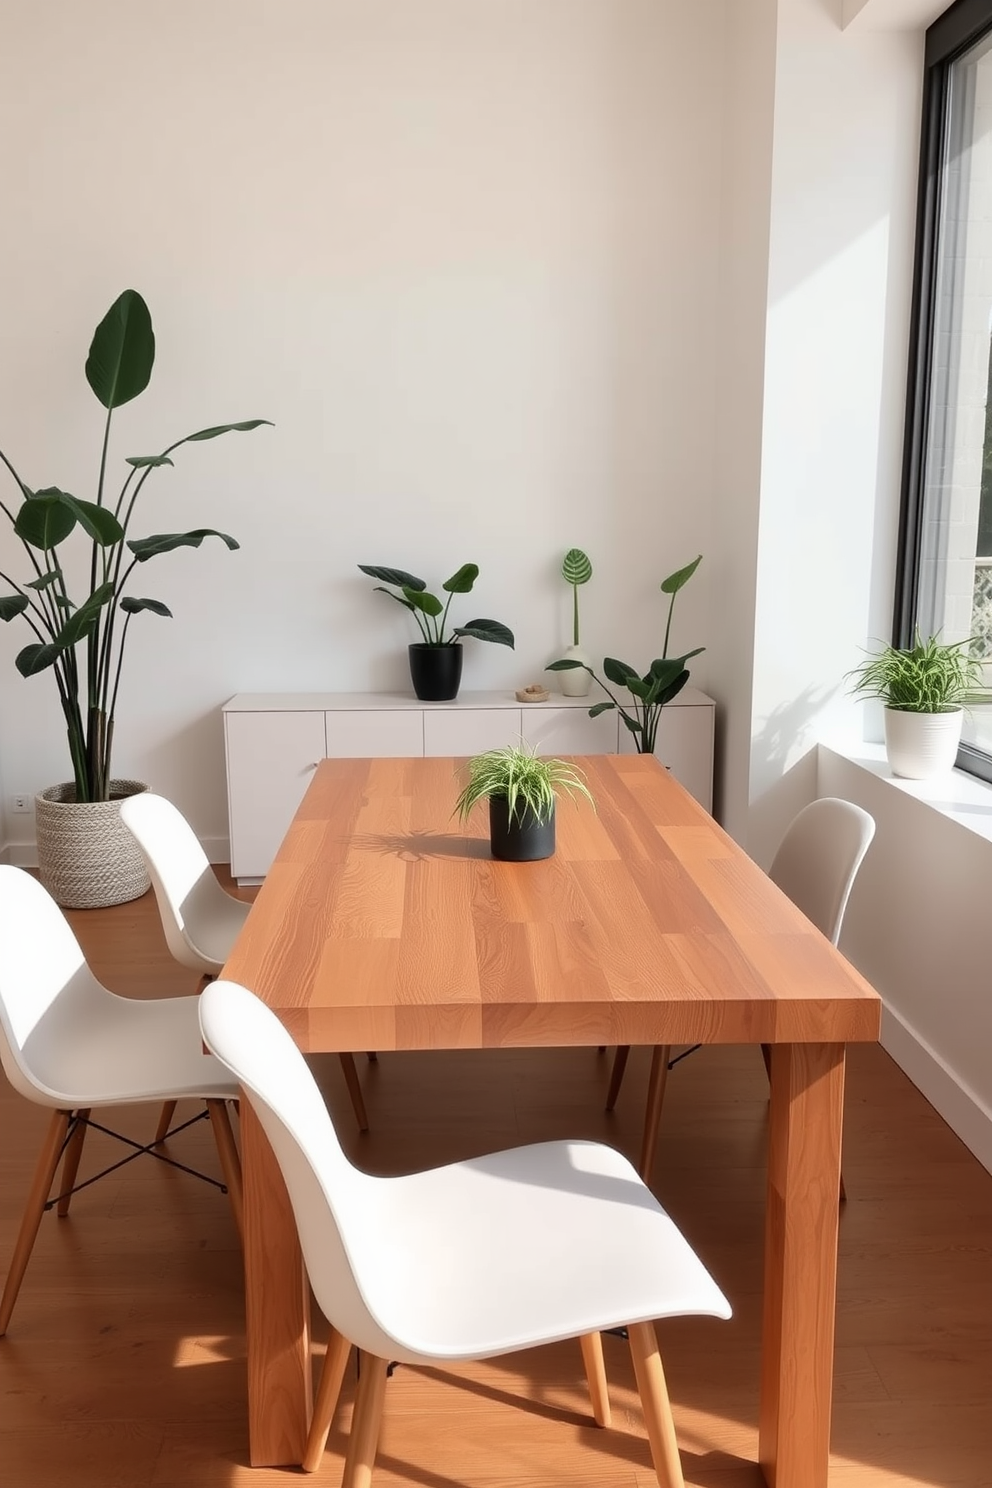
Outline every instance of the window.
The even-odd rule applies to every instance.
[[[923,129],[902,518],[900,580],[896,597],[895,636],[897,645],[910,645],[915,629],[951,640],[972,638],[972,651],[985,662],[987,684],[992,688],[992,0],[959,0],[927,31]],[[992,781],[992,706],[975,708],[966,719],[959,765]]]

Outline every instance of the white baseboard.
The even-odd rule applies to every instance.
[[[0,848],[0,863],[29,868],[37,868],[37,849],[35,841],[7,844]],[[228,837],[217,837],[202,840],[202,845],[209,861],[213,864],[226,864],[230,862],[230,846]]]
[[[960,1079],[932,1048],[891,1007],[883,1006],[881,1044],[956,1134],[988,1171],[992,1174],[992,1112]]]

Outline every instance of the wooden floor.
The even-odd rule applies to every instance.
[[[218,1191],[146,1157],[77,1195],[68,1220],[46,1215],[8,1335],[0,1344],[0,1483],[11,1488],[267,1488],[300,1475],[246,1466],[245,1360],[240,1255],[227,1201]],[[844,1164],[848,1198],[842,1214],[832,1488],[931,1484],[938,1488],[990,1488],[992,1473],[992,1180],[879,1048],[861,1048],[850,1058]],[[672,1072],[654,1186],[735,1305],[734,1321],[683,1320],[659,1327],[687,1481],[708,1488],[755,1488],[765,1128],[767,1086],[754,1049],[720,1048],[697,1053]],[[591,1425],[578,1346],[564,1345],[458,1370],[398,1368],[389,1382],[376,1488],[648,1488],[654,1481],[624,1342],[606,1338],[615,1425],[605,1432]],[[635,1050],[615,1117],[602,1114],[609,1060],[590,1049],[510,1053],[384,1055],[375,1066],[359,1061],[372,1131],[358,1136],[335,1057],[313,1062],[353,1160],[376,1172],[396,1172],[530,1140],[566,1135],[604,1138],[636,1155],[648,1058]],[[95,969],[112,989],[140,997],[189,993],[193,977],[170,962],[150,896],[131,905],[70,916]],[[47,1114],[13,1093],[0,1075],[0,1269],[8,1258]],[[339,1484],[354,1381],[351,1374],[316,1484]],[[210,1133],[203,1123],[173,1142],[174,1155],[216,1172]],[[140,1108],[117,1114],[121,1129],[148,1140],[158,1113]],[[81,1177],[120,1154],[99,1137],[84,1155]]]

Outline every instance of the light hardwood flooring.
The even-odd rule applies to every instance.
[[[68,1219],[46,1215],[0,1357],[0,1481],[4,1488],[270,1488],[299,1478],[298,1473],[247,1467],[243,1306],[239,1248],[229,1205],[220,1192],[145,1157],[75,1196]],[[844,1167],[848,1198],[842,1214],[831,1488],[991,1488],[992,1475],[992,1181],[880,1048],[853,1049],[849,1061]],[[736,1308],[733,1321],[683,1320],[659,1326],[687,1482],[703,1488],[755,1488],[765,1136],[768,1086],[755,1050],[728,1046],[695,1053],[670,1075],[654,1187],[712,1270]],[[388,1383],[377,1488],[649,1488],[654,1482],[625,1343],[605,1340],[615,1426],[604,1432],[591,1423],[578,1346],[569,1344],[458,1369],[397,1369]],[[521,1142],[565,1135],[607,1139],[637,1158],[648,1052],[635,1049],[615,1116],[602,1113],[610,1058],[575,1050],[392,1055],[359,1064],[372,1130],[358,1135],[336,1057],[313,1062],[349,1154],[369,1170],[393,1173]],[[130,905],[69,915],[96,972],[115,991],[142,997],[191,993],[194,977],[170,961],[150,895]],[[0,1075],[0,1270],[6,1265],[48,1115],[13,1093]],[[338,1484],[354,1386],[352,1368],[315,1485]],[[204,1123],[174,1141],[173,1155],[214,1172],[217,1160]],[[148,1106],[115,1114],[123,1131],[150,1140],[158,1112]],[[89,1134],[80,1177],[120,1155],[108,1139]]]

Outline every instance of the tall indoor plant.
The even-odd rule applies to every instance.
[[[112,414],[147,388],[154,363],[155,340],[147,304],[135,290],[127,290],[119,296],[95,330],[85,366],[86,380],[106,413],[94,500],[79,498],[57,487],[29,488],[3,450],[0,457],[16,488],[15,500],[0,499],[0,507],[22,547],[31,576],[17,579],[3,568],[0,577],[12,592],[0,596],[0,620],[23,618],[35,637],[14,659],[19,672],[26,678],[46,670],[53,674],[65,720],[73,782],[42,793],[38,806],[39,860],[43,878],[62,903],[79,902],[72,887],[60,893],[44,857],[46,807],[52,805],[96,806],[124,793],[110,777],[114,723],[128,632],[133,615],[143,612],[170,617],[171,611],[159,600],[126,592],[136,569],[158,555],[182,547],[199,547],[206,537],[215,536],[230,549],[238,548],[235,538],[211,528],[133,538],[129,534],[138,499],[154,469],[173,465],[172,454],[182,445],[211,439],[230,431],[255,429],[267,419],[207,427],[168,445],[161,453],[128,457],[129,472],[117,492],[110,491],[107,470]],[[68,565],[73,550],[65,546],[72,536],[80,538],[87,581],[77,599],[71,598]],[[82,869],[82,879],[104,872],[90,862]],[[127,833],[112,853],[128,846]],[[76,880],[80,872],[66,870]]]
[[[628,663],[609,657],[603,661],[603,670],[607,679],[630,693],[630,703],[623,704],[591,667],[573,659],[562,659],[548,665],[547,670],[565,672],[582,666],[607,694],[609,700],[596,704],[588,710],[591,718],[615,708],[633,739],[638,753],[654,754],[662,709],[679,693],[690,679],[686,662],[703,651],[700,646],[676,658],[669,658],[668,651],[675,597],[697,570],[702,554],[691,563],[667,576],[660,584],[661,591],[669,596],[669,606],[661,658],[654,659],[644,675]]]

